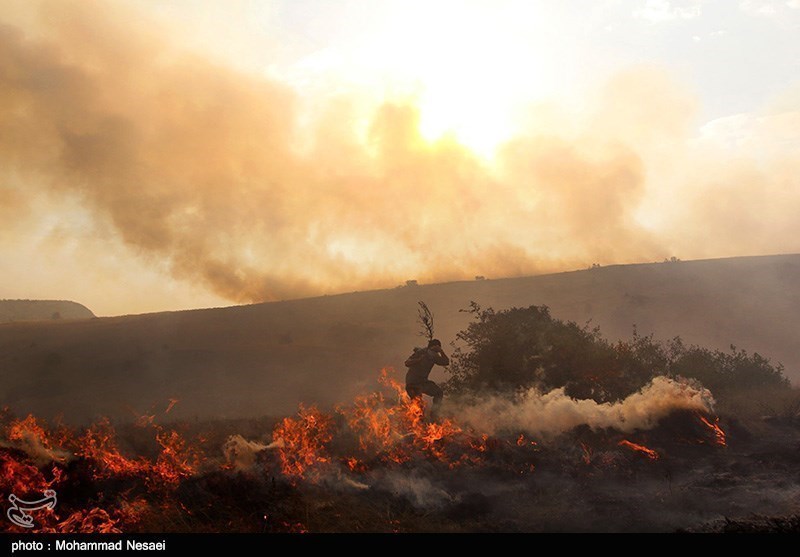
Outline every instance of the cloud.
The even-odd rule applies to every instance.
[[[696,0],[692,0],[679,2],[664,0],[647,0],[642,8],[638,9],[633,12],[634,17],[653,23],[658,23],[677,20],[687,20],[696,18],[702,15],[702,3]]]
[[[740,10],[746,14],[751,16],[771,18],[776,19],[778,18],[791,16],[793,10],[800,9],[800,1],[796,0],[741,0],[739,3]]]

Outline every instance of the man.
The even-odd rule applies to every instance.
[[[441,343],[438,339],[433,339],[428,342],[427,348],[415,348],[413,354],[404,362],[408,369],[406,377],[406,391],[411,398],[421,397],[423,393],[433,397],[434,409],[435,411],[443,397],[443,391],[439,386],[428,378],[433,366],[437,364],[443,366],[449,365],[449,358],[443,351]]]

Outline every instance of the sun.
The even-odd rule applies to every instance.
[[[492,158],[497,147],[514,135],[514,127],[511,121],[512,108],[502,93],[490,85],[472,83],[467,79],[453,79],[447,80],[432,79],[426,82],[426,86],[418,101],[418,108],[420,117],[419,130],[422,137],[428,141],[433,142],[445,136],[454,137],[458,142],[484,158]]]
[[[422,3],[409,2],[404,10],[391,13],[391,23],[377,31],[370,39],[369,64],[380,68],[392,83],[404,82],[413,93],[420,116],[420,132],[424,139],[433,141],[448,135],[481,156],[491,158],[497,147],[516,133],[519,107],[540,91],[543,83],[541,57],[533,56],[532,46],[526,37],[514,32],[513,21],[521,17],[535,18],[530,11],[521,15],[518,6],[513,12],[503,8],[504,3],[451,2],[443,1]]]

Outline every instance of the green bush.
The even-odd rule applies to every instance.
[[[456,336],[461,345],[454,350],[447,387],[449,391],[508,391],[535,386],[543,390],[564,387],[567,395],[581,399],[591,398],[601,403],[616,400],[637,391],[656,375],[678,375],[697,379],[713,391],[758,386],[788,387],[789,383],[782,373],[782,367],[757,354],[750,355],[733,347],[730,354],[694,346],[686,347],[679,337],[666,344],[654,341],[652,336],[640,336],[634,328],[632,339],[612,343],[603,338],[599,330],[552,318],[546,305],[515,308],[496,312],[490,308],[482,309],[472,301],[470,311],[475,319]]]
[[[750,354],[731,345],[728,353],[695,346],[685,348],[679,338],[672,341],[674,352],[670,366],[670,370],[673,374],[696,378],[705,386],[717,394],[740,389],[789,388],[790,381],[783,375],[783,367],[780,363],[772,364],[770,360],[757,353]]]

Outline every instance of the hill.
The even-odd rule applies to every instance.
[[[554,317],[599,326],[607,339],[628,338],[635,324],[639,332],[664,340],[679,334],[687,342],[726,350],[731,343],[783,363],[791,380],[800,381],[800,355],[796,351],[796,331],[800,323],[800,254],[615,266],[533,277],[455,282],[223,308],[70,321],[0,324],[0,406],[44,416],[63,415],[68,422],[86,421],[101,414],[126,419],[165,412],[171,398],[179,400],[169,415],[178,418],[228,418],[291,413],[299,402],[331,405],[372,387],[382,366],[399,368],[413,345],[421,343],[416,322],[416,302],[423,299],[435,314],[437,335],[446,346],[467,323],[470,315],[459,311],[473,301],[496,308],[548,304]],[[440,369],[432,378],[437,381],[445,376]]]
[[[0,323],[27,321],[58,320],[68,320],[93,318],[94,314],[87,308],[81,304],[72,301],[52,300],[0,300]]]

